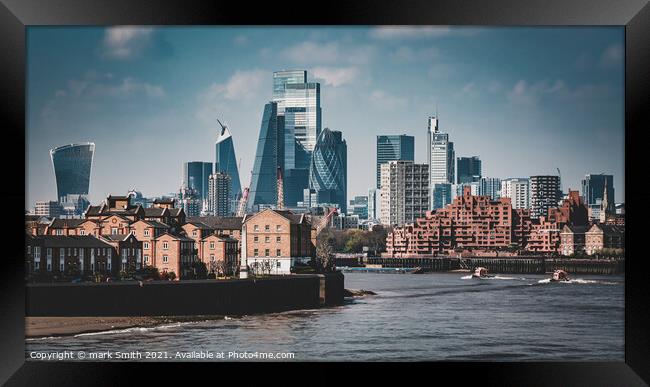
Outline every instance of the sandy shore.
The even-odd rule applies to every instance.
[[[57,336],[74,335],[82,333],[97,332],[118,329],[123,329],[135,327],[150,327],[169,323],[182,321],[203,320],[211,318],[224,318],[219,316],[191,317],[193,318],[175,317],[25,317],[25,333],[26,337],[38,337]]]

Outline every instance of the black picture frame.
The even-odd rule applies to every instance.
[[[22,204],[25,199],[24,153],[19,144],[25,144],[25,86],[26,82],[25,27],[32,25],[155,25],[216,24],[239,25],[373,25],[386,24],[567,26],[572,25],[625,25],[625,172],[629,186],[625,200],[628,210],[626,215],[627,251],[625,287],[625,362],[615,363],[460,363],[376,364],[372,373],[376,377],[395,372],[444,380],[500,385],[539,385],[632,386],[650,383],[649,297],[648,258],[642,254],[641,223],[644,205],[649,196],[642,187],[647,179],[642,157],[645,146],[643,131],[647,128],[650,109],[650,7],[645,0],[604,1],[600,0],[501,0],[479,1],[453,0],[435,1],[415,0],[400,2],[386,0],[328,1],[323,3],[269,2],[264,3],[184,1],[16,0],[0,0],[0,94],[4,102],[0,105],[3,131],[3,175],[5,182],[1,187],[5,216],[11,218],[4,236],[3,273],[0,283],[0,353],[0,380],[10,385],[107,384],[170,381],[170,377],[190,378],[220,367],[220,378],[227,376],[246,383],[274,379],[271,373],[250,371],[255,365],[249,363],[133,364],[24,362],[24,312],[25,306],[23,225],[25,219]],[[338,366],[370,376],[361,364],[319,363],[318,376],[340,377]],[[303,365],[288,364],[282,381],[305,369]],[[285,10],[290,7],[300,10],[299,15]],[[235,370],[225,372],[224,366]]]

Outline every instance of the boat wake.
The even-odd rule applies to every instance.
[[[615,282],[599,280],[589,280],[578,278],[574,279],[571,279],[567,281],[558,281],[559,283],[570,284],[596,284],[615,285],[619,283]],[[551,283],[552,282],[550,278],[545,278],[547,279],[542,279],[537,282],[541,284],[547,283]]]
[[[511,277],[507,276],[495,275],[496,276],[482,277],[481,279],[503,280],[526,280],[526,278],[520,277]],[[474,277],[471,275],[467,275],[460,278],[464,280],[471,279]]]

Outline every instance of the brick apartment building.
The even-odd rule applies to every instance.
[[[542,216],[537,219],[531,219],[531,211],[527,209],[513,209],[509,198],[494,200],[487,196],[472,196],[470,187],[463,187],[463,195],[456,197],[450,205],[436,211],[429,211],[424,218],[420,218],[411,224],[396,228],[387,236],[386,251],[383,255],[387,257],[427,257],[450,254],[458,248],[480,251],[497,250],[516,246],[531,252],[550,254],[558,253],[561,249],[561,233],[564,225],[585,227],[587,223],[587,208],[577,191],[571,191],[560,207],[548,209],[548,216]]]
[[[623,226],[610,225],[606,224],[593,224],[585,234],[585,252],[589,255],[593,255],[606,248],[609,249],[625,249],[625,230]]]
[[[585,234],[589,227],[587,226],[581,226],[565,225],[560,234],[560,254],[566,256],[585,252]]]
[[[143,242],[138,240],[133,234],[110,234],[101,236],[98,238],[111,245],[118,254],[118,260],[115,264],[117,271],[132,272],[143,268],[143,256],[142,252]]]
[[[242,231],[242,265],[245,259],[249,269],[254,273],[266,270],[270,274],[289,274],[294,266],[301,264],[305,264],[315,257],[316,230],[312,226],[304,214],[295,214],[290,211],[266,209],[255,214],[244,217]]]
[[[117,252],[112,245],[93,236],[61,235],[28,235],[26,241],[26,265],[27,273],[31,275],[48,273],[59,276],[71,276],[98,273],[108,275],[117,274]]]
[[[199,243],[199,258],[206,266],[209,273],[213,273],[217,276],[229,276],[237,274],[240,262],[239,259],[239,241],[228,236],[211,233],[201,239]]]

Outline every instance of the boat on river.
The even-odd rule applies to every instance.
[[[484,267],[476,267],[473,274],[472,273],[472,278],[490,278],[495,276],[493,275],[488,274],[488,270]]]
[[[551,279],[549,279],[553,282],[556,282],[569,281],[570,279],[567,272],[563,270],[555,270],[552,275]]]

